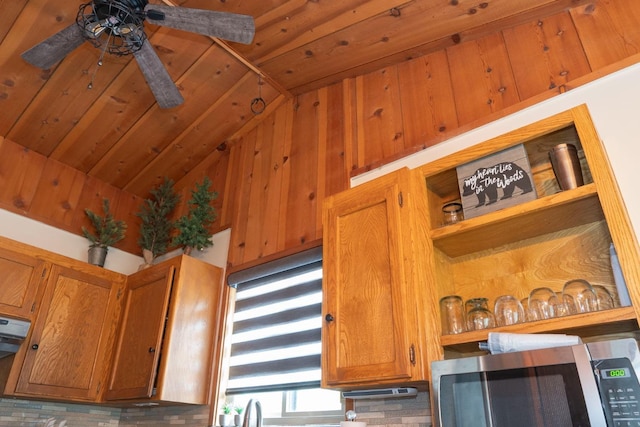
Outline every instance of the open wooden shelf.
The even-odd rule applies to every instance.
[[[595,184],[591,183],[571,190],[561,192],[518,205],[500,210],[444,227],[433,229],[431,235],[434,246],[450,257],[456,257],[492,248],[573,227],[603,220],[604,216],[598,197]]]
[[[638,327],[634,307],[628,306],[603,311],[586,313],[544,320],[482,330],[442,336],[441,341],[442,346],[451,350],[464,352],[477,351],[479,342],[487,341],[489,332],[528,333],[564,333],[578,335],[582,337],[589,336],[595,336],[636,331]]]

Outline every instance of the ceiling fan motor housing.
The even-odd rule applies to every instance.
[[[76,21],[83,31],[84,37],[97,47],[102,48],[108,53],[118,55],[127,55],[139,50],[146,39],[143,24],[145,17],[144,9],[148,0],[93,0],[91,3],[81,4]]]

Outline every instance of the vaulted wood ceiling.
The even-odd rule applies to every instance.
[[[177,180],[234,135],[261,118],[251,111],[251,101],[261,96],[269,108],[292,96],[438,50],[454,44],[561,11],[586,1],[573,0],[152,0],[148,3],[247,14],[255,17],[256,35],[251,45],[234,44],[182,31],[145,24],[147,35],[185,99],[184,104],[168,110],[159,109],[132,56],[109,56],[98,66],[100,51],[86,41],[50,70],[43,71],[25,62],[19,54],[74,22],[81,0],[0,0],[0,134],[21,145],[113,185],[144,197],[163,175]]]

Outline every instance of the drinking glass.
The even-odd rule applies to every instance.
[[[528,296],[526,297],[521,299],[520,301],[525,313],[525,321],[531,321],[535,320],[534,316],[531,314],[530,309],[528,304],[529,302],[529,298]]]
[[[615,306],[613,297],[607,288],[601,285],[591,285],[596,295],[596,302],[598,310],[605,310],[614,308]]]
[[[597,298],[593,288],[588,281],[581,279],[575,279],[567,282],[564,284],[562,293],[564,301],[568,304],[572,303],[576,313],[582,313],[595,311],[598,309],[597,302]]]
[[[530,293],[528,306],[533,320],[542,320],[552,318],[556,316],[555,309],[557,302],[556,292],[547,287],[534,288]]]
[[[574,305],[572,299],[570,304],[568,304],[561,291],[556,293],[556,298],[555,313],[556,317],[561,317],[570,315],[576,313]]]
[[[463,220],[464,219],[463,210],[462,204],[458,202],[450,202],[445,204],[442,208],[443,214],[444,224],[447,225],[453,224]]]
[[[467,331],[491,328],[495,327],[495,318],[493,313],[488,308],[488,298],[474,298],[467,301],[465,305],[469,310],[467,313]]]
[[[476,298],[472,298],[466,301],[465,304],[465,311],[467,314],[472,310],[475,308],[481,307],[487,309],[488,309],[488,298],[480,297]]]
[[[504,295],[497,298],[494,304],[494,313],[497,325],[500,326],[505,326],[519,323],[526,322],[524,309],[518,299],[511,295]]]
[[[442,332],[443,335],[460,333],[465,331],[465,317],[463,301],[461,297],[457,295],[444,296],[440,301]]]

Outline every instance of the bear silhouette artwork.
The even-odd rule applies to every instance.
[[[485,168],[480,168],[474,172],[474,174],[463,180],[463,196],[469,196],[475,194],[478,199],[478,203],[476,207],[493,204],[498,201],[498,189],[501,189],[503,194],[501,200],[511,198],[516,188],[522,189],[522,195],[533,191],[532,183],[528,174],[519,166],[512,162],[504,162]]]

